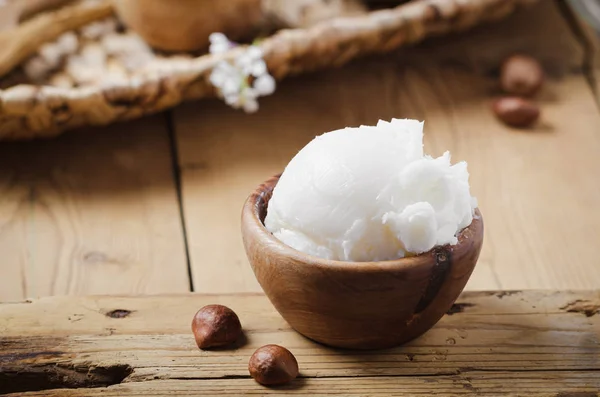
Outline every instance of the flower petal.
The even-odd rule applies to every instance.
[[[259,93],[253,88],[252,87],[248,87],[243,90],[242,95],[246,98],[250,98],[254,99],[258,97],[259,97]]]
[[[227,78],[226,74],[224,74],[221,70],[215,69],[211,74],[209,78],[210,83],[214,86],[218,88],[222,87]]]
[[[265,62],[261,59],[253,62],[251,69],[251,75],[255,77],[258,77],[263,75],[268,72],[267,71],[267,67]]]
[[[261,48],[257,46],[251,46],[247,49],[246,53],[249,58],[253,60],[255,60],[262,59],[263,55],[263,52]]]
[[[209,39],[210,43],[229,43],[229,41],[227,37],[222,33],[218,32],[214,32],[209,35]]]
[[[264,74],[259,77],[254,81],[253,86],[257,93],[261,96],[271,95],[275,91],[276,85],[275,79],[269,74]]]
[[[227,104],[236,108],[239,107],[240,96],[236,94],[229,94],[225,96],[224,99],[226,103]]]
[[[257,111],[259,107],[258,103],[256,99],[252,98],[253,99],[246,99],[243,104],[243,108],[246,113],[253,113]]]
[[[239,82],[235,79],[226,79],[221,88],[223,95],[235,94],[239,93],[240,86]]]

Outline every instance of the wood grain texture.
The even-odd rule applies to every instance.
[[[502,291],[498,292],[465,292],[452,309],[433,329],[407,345],[393,349],[374,351],[335,350],[312,342],[292,330],[263,295],[189,295],[146,297],[53,297],[24,303],[0,305],[0,393],[11,391],[13,396],[129,396],[281,394],[314,395],[408,396],[417,395],[473,395],[596,396],[600,388],[600,292]],[[245,331],[245,340],[233,350],[204,351],[197,349],[190,327],[192,317],[198,308],[207,304],[224,304],[237,311]],[[247,361],[255,349],[270,342],[287,347],[296,357],[300,367],[300,378],[284,388],[268,389],[256,384],[247,373]]]
[[[259,291],[247,262],[239,235],[241,205],[253,189],[269,177],[280,172],[295,153],[316,135],[339,128],[375,123],[380,119],[409,117],[425,120],[425,149],[436,156],[449,149],[455,161],[468,160],[473,194],[478,197],[487,225],[483,253],[467,288],[473,289],[518,288],[553,288],[586,289],[600,286],[600,267],[596,266],[595,242],[600,241],[600,212],[595,209],[600,196],[599,170],[600,134],[600,115],[583,70],[587,52],[555,1],[544,1],[530,10],[521,12],[500,23],[480,28],[469,34],[433,40],[391,56],[362,61],[343,68],[285,81],[273,96],[261,99],[261,111],[251,116],[229,109],[218,101],[207,101],[183,106],[176,110],[175,125],[179,145],[184,208],[189,240],[191,264],[196,291],[205,292]],[[533,131],[513,130],[499,123],[490,112],[491,101],[497,96],[497,68],[504,57],[518,51],[533,55],[542,62],[549,76],[547,83],[537,99],[542,107],[542,120]]]
[[[157,116],[115,127],[84,131],[53,140],[19,144],[4,144],[0,146],[0,251],[3,255],[0,270],[0,302],[48,295],[187,292],[189,287],[183,237],[173,177],[168,134],[164,117]]]
[[[284,386],[265,390],[262,386],[248,380],[232,379],[220,379],[214,380],[200,379],[192,381],[155,381],[151,383],[128,383],[103,389],[64,389],[7,395],[13,397],[153,397],[186,396],[241,396],[252,395],[285,396],[289,395],[313,397],[324,396],[358,396],[362,397],[379,396],[393,397],[432,396],[454,397],[459,396],[504,396],[561,397],[598,397],[597,371],[582,371],[568,377],[560,373],[528,372],[523,374],[501,373],[493,371],[481,373],[440,376],[433,380],[428,377],[390,377],[317,379],[311,378],[301,378],[292,386]],[[570,390],[565,393],[560,390]]]

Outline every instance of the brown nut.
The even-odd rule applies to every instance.
[[[531,57],[523,55],[513,55],[505,60],[501,68],[500,79],[500,83],[503,90],[507,93],[520,96],[532,96],[541,88],[544,78],[544,72],[539,62]]]
[[[240,337],[242,333],[241,324],[239,319],[235,312],[226,306],[218,305],[207,305],[200,309],[196,314],[192,322],[192,330],[194,334],[196,342],[199,348],[203,349],[226,346],[235,343]]]
[[[538,106],[534,103],[528,100],[517,97],[504,97],[494,102],[492,109],[498,118],[506,124],[515,127],[524,128],[533,124],[540,117],[540,111]]]
[[[299,370],[297,360],[291,352],[285,348],[277,345],[270,344],[257,349],[250,359],[248,367],[250,374],[257,382],[263,385],[278,385],[288,383],[297,377]]]

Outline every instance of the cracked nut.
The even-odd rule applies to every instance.
[[[498,118],[506,124],[513,127],[524,128],[528,127],[537,121],[540,115],[540,109],[535,103],[518,97],[504,97],[493,103],[493,111]]]
[[[241,323],[235,312],[226,306],[218,305],[207,305],[199,310],[194,317],[192,324],[192,330],[194,334],[196,342],[199,348],[204,349],[227,346],[236,342],[240,337],[242,333]]]
[[[298,376],[299,370],[297,361],[293,354],[285,348],[277,345],[270,344],[257,349],[250,359],[248,367],[250,374],[257,382],[263,385],[280,385],[290,382]]]
[[[513,55],[505,60],[501,67],[500,78],[501,87],[508,94],[520,96],[532,96],[541,88],[544,78],[544,72],[539,62],[531,57],[523,55]]]

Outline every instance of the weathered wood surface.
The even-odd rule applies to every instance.
[[[463,294],[451,312],[424,336],[402,347],[379,351],[343,351],[321,346],[295,333],[275,311],[264,295],[190,295],[147,297],[51,297],[30,302],[0,305],[0,394],[11,392],[10,397],[55,396],[132,396],[281,394],[312,395],[408,396],[421,395],[464,395],[595,396],[600,390],[600,292],[506,292],[468,292]],[[227,304],[238,313],[245,331],[245,340],[232,350],[202,351],[196,347],[190,327],[192,316],[202,306],[211,303]],[[294,353],[300,365],[301,377],[286,387],[268,389],[256,384],[248,375],[247,361],[255,349],[267,343],[282,344]]]
[[[561,2],[543,1],[531,10],[522,12],[498,24],[491,24],[469,34],[430,41],[392,56],[358,62],[344,68],[285,81],[273,96],[262,99],[258,114],[248,116],[217,101],[204,101],[183,106],[174,111],[175,130],[178,141],[182,186],[183,207],[187,226],[191,267],[196,292],[239,292],[260,290],[247,264],[239,233],[241,204],[251,191],[270,176],[280,172],[293,155],[315,135],[347,126],[376,123],[378,119],[410,117],[425,120],[426,150],[436,155],[450,149],[455,161],[468,160],[473,194],[477,195],[486,223],[486,233],[482,255],[467,289],[509,289],[532,288],[587,289],[600,287],[600,267],[596,265],[596,242],[600,240],[600,212],[596,208],[600,198],[600,113],[591,90],[589,60],[596,50],[586,43]],[[541,59],[550,77],[539,98],[543,114],[541,122],[534,131],[516,131],[501,125],[490,111],[491,100],[497,95],[495,72],[502,59],[515,51],[522,51]]]
[[[0,268],[0,301],[12,301],[47,295],[131,293],[164,293],[187,292],[189,287],[184,241],[173,175],[168,132],[164,115],[129,123],[65,136],[50,141],[0,145],[0,250],[2,257]]]

